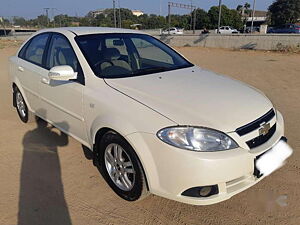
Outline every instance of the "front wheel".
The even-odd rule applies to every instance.
[[[102,138],[99,142],[98,153],[99,168],[104,178],[109,185],[114,191],[118,195],[122,198],[128,201],[134,201],[139,200],[145,198],[148,194],[148,190],[145,176],[140,162],[136,154],[133,149],[123,137],[114,132],[107,132]]]

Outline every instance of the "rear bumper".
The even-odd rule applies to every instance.
[[[279,112],[277,115],[277,128],[275,134],[266,143],[252,150],[246,149],[241,147],[233,150],[217,152],[196,152],[179,149],[166,144],[159,140],[154,134],[144,133],[135,133],[127,136],[126,138],[135,149],[141,161],[146,174],[147,179],[150,191],[154,194],[185,203],[197,205],[207,205],[217,203],[223,201],[252,186],[264,178],[264,176],[258,178],[254,175],[254,161],[257,156],[270,149],[279,141],[284,134],[283,118]],[[189,197],[181,195],[184,191],[193,187],[206,186],[217,185],[220,193],[207,197]]]

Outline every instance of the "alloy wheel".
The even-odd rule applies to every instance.
[[[16,95],[16,101],[17,109],[20,115],[24,118],[26,115],[26,108],[25,104],[24,99],[20,92],[17,92]]]
[[[104,156],[106,169],[111,179],[117,187],[124,191],[129,191],[133,188],[135,181],[135,172],[132,161],[129,156],[126,152],[120,145],[113,143],[107,146],[105,150]]]

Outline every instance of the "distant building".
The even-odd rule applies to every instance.
[[[269,12],[265,11],[261,11],[257,10],[258,11],[255,11],[253,19],[254,25],[255,26],[260,26],[260,25],[265,23],[267,20],[267,13]],[[251,25],[252,21],[252,12],[249,13],[251,14],[247,16],[247,21],[246,19],[247,26]]]
[[[133,15],[138,17],[144,14],[144,12],[140,10],[132,10],[130,11],[134,14]]]
[[[80,26],[80,22],[71,22],[71,26]]]

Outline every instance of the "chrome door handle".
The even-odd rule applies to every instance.
[[[49,85],[50,83],[50,79],[48,78],[43,77],[41,80],[42,83]]]
[[[18,69],[20,72],[24,72],[24,68],[20,66],[19,65]]]

